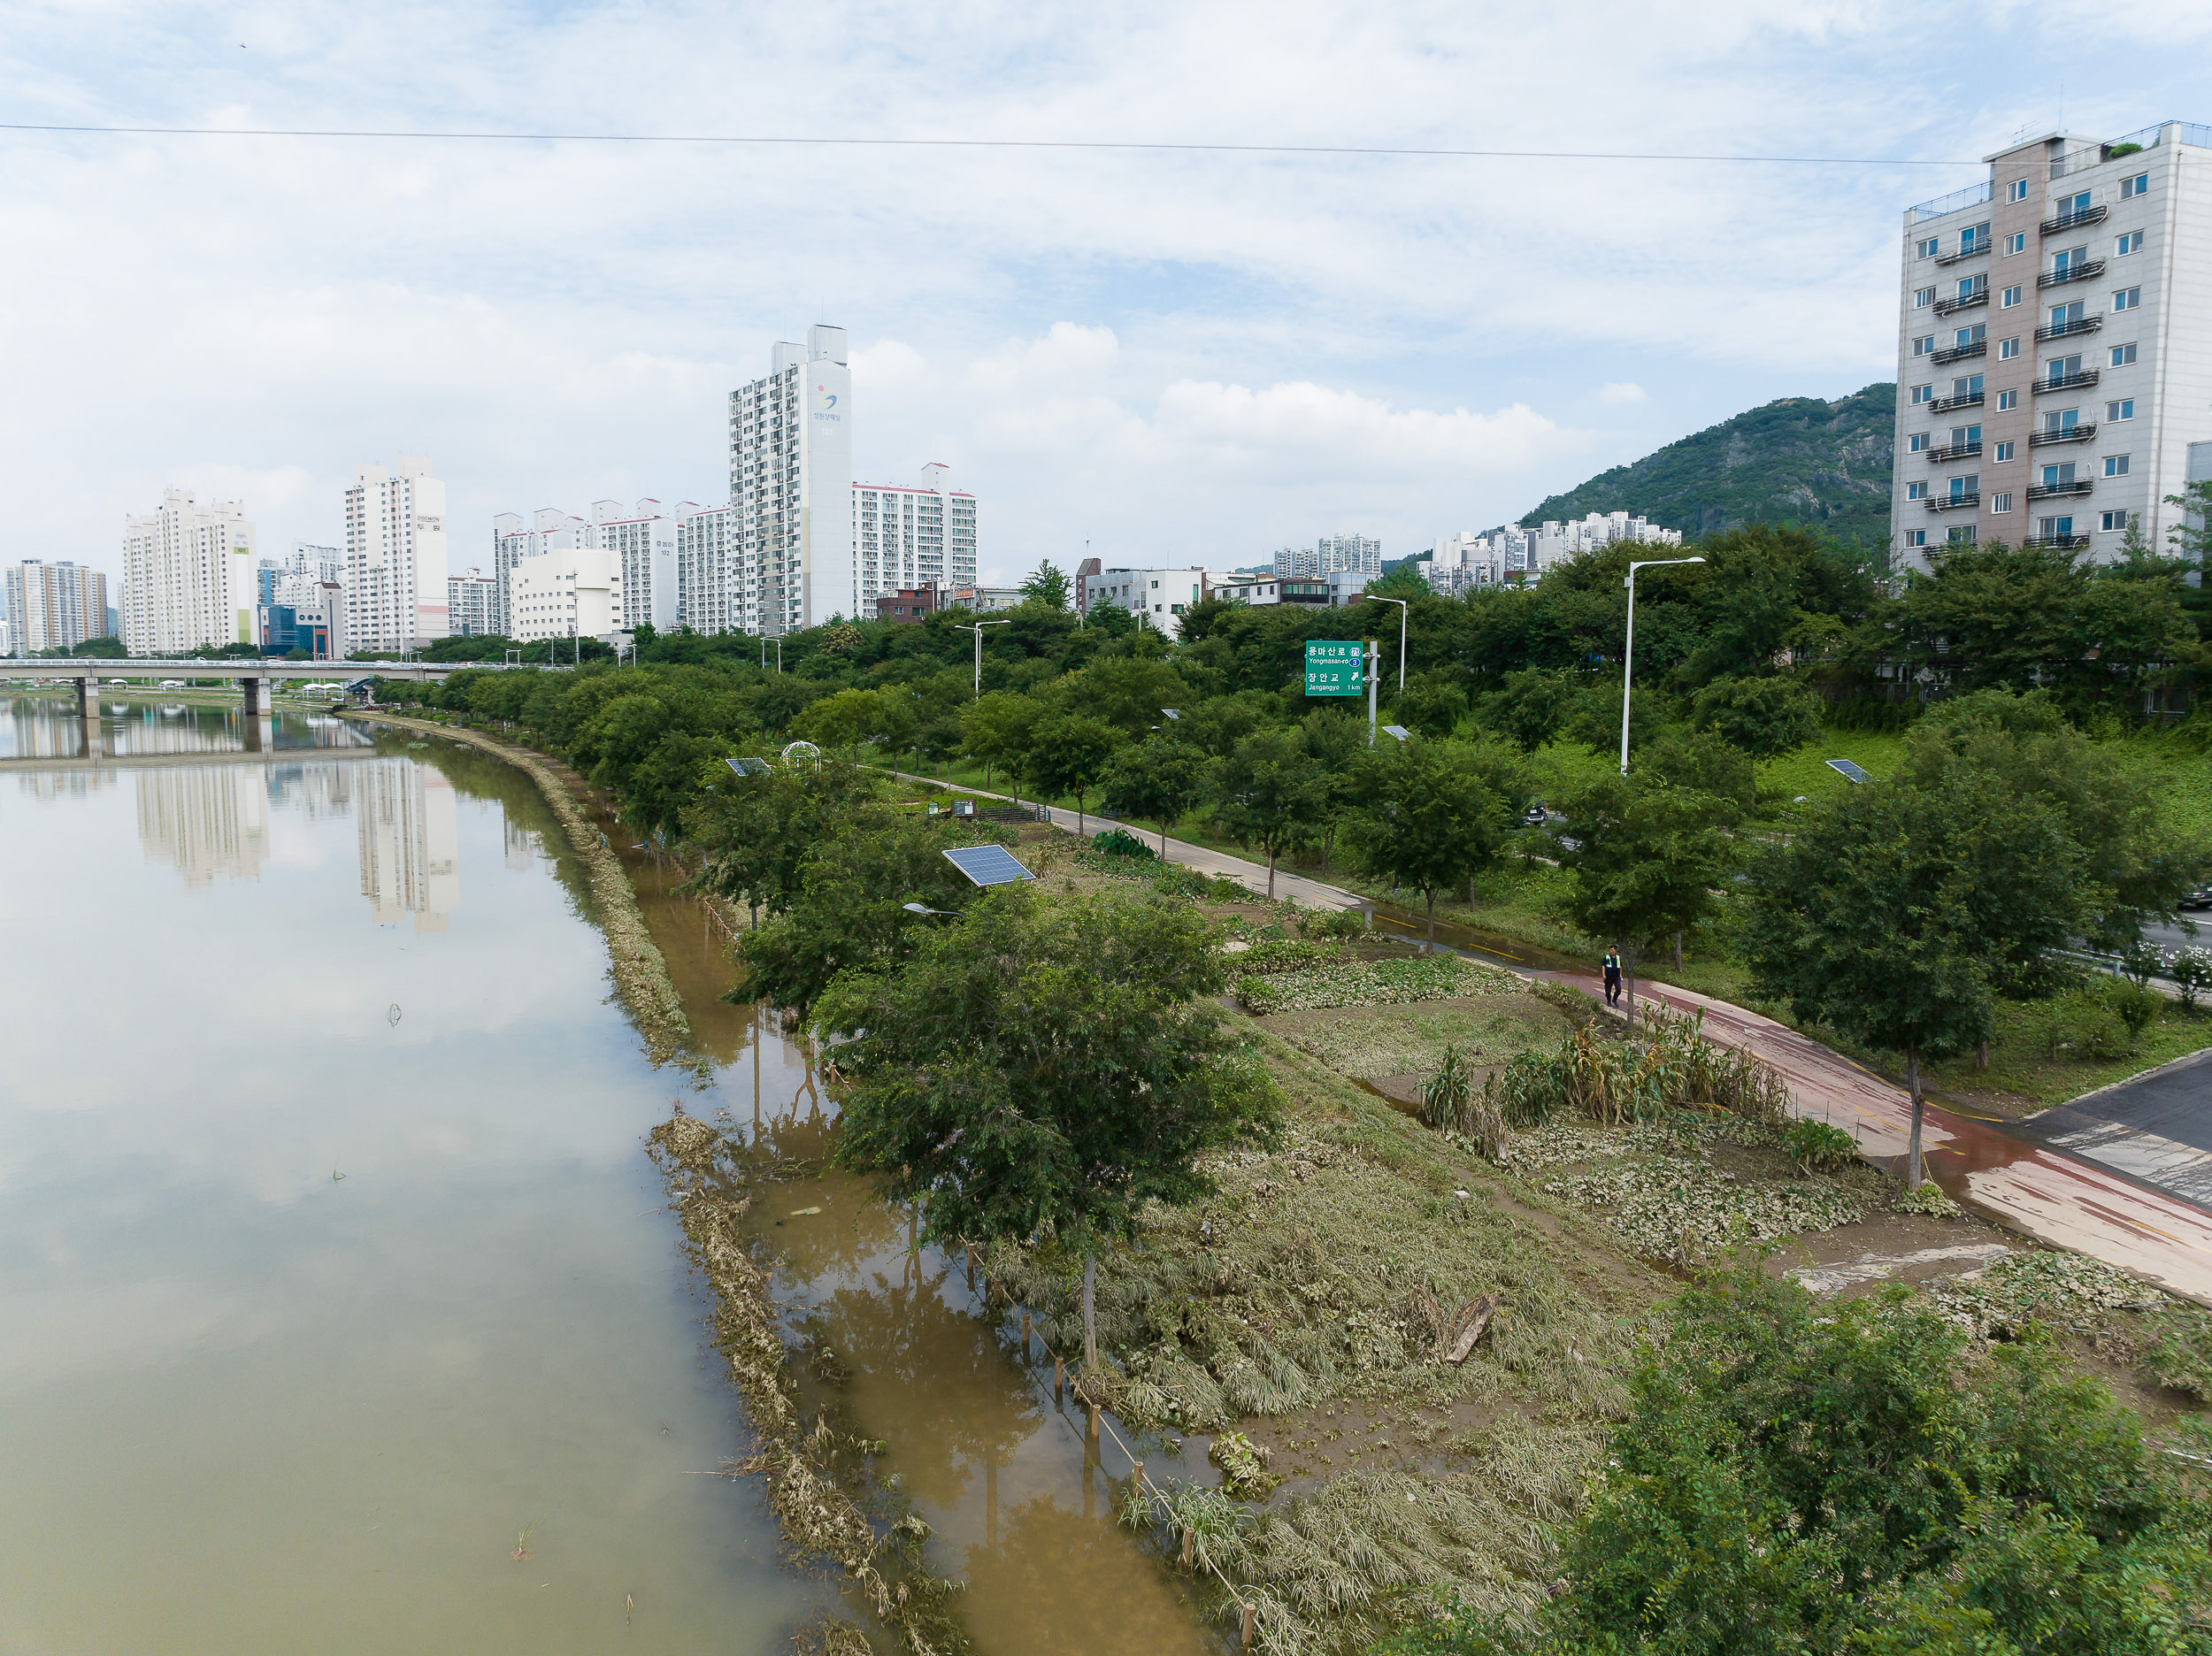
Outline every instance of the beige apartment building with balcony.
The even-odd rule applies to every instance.
[[[2116,557],[2131,517],[2160,552],[2182,513],[2164,502],[2183,489],[2191,444],[2212,440],[2212,126],[2169,121],[2108,142],[2054,132],[1989,155],[1990,179],[1904,214],[1893,539],[1900,567],[1924,567],[1947,546],[1994,540],[2075,548],[2101,562]]]

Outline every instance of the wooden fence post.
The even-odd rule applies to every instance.
[[[1060,1405],[1064,1399],[1064,1372],[1063,1361],[1056,1354],[1054,1361],[1054,1387],[1056,1406]]]
[[[1022,1328],[1021,1336],[1023,1350],[1023,1361],[1025,1365],[1030,1353],[1031,1323],[1031,1315],[1025,1308],[1022,1314]]]
[[[1256,1608],[1250,1603],[1245,1603],[1242,1607],[1242,1631],[1240,1648],[1248,1648],[1253,1641],[1256,1622]]]

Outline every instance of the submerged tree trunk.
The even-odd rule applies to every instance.
[[[1081,1296],[1081,1306],[1084,1336],[1084,1368],[1087,1376],[1097,1365],[1094,1292],[1095,1253],[1087,1251],[1084,1261]]]
[[[1908,1192],[1917,1191],[1923,1181],[1923,1126],[1924,1105],[1916,1044],[1909,1043],[1906,1047],[1908,1085],[1911,1104],[1911,1114],[1905,1184]]]

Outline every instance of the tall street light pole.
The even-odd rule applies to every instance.
[[[1400,665],[1398,690],[1402,696],[1405,686],[1407,638],[1407,623],[1409,613],[1409,602],[1367,594],[1377,601],[1397,604],[1402,610]]]
[[[1620,769],[1624,777],[1628,770],[1631,682],[1632,664],[1633,625],[1636,571],[1645,567],[1705,563],[1701,555],[1680,558],[1662,560],[1631,561],[1624,581],[1628,593],[1627,624],[1624,658],[1624,697],[1621,731]]]
[[[974,636],[974,696],[980,699],[981,638],[982,629],[987,626],[1010,625],[1010,620],[980,621],[975,624],[965,625],[956,624],[956,630],[969,630]]]

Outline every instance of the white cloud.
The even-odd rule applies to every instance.
[[[1640,386],[1632,382],[1616,382],[1604,385],[1598,393],[1599,401],[1608,404],[1626,404],[1641,402],[1647,400],[1647,393]]]

